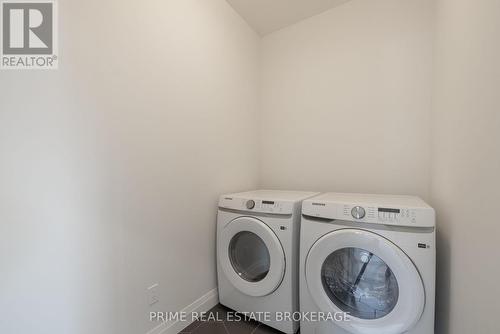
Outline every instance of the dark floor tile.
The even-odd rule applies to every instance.
[[[199,327],[202,323],[201,321],[195,321],[185,328],[180,332],[178,333],[188,334],[186,333],[191,333]]]
[[[237,321],[233,320],[231,321],[225,321],[226,329],[227,329],[229,334],[249,334],[253,333],[255,329],[259,326],[259,323],[253,320],[245,320]]]
[[[228,332],[224,323],[224,322],[220,321],[216,321],[214,322],[204,322],[193,331],[192,334],[228,334]]]
[[[219,322],[221,323],[227,319],[227,312],[231,311],[231,310],[222,305],[219,304],[214,307],[208,311],[204,313],[202,318],[200,318],[189,325],[186,328],[179,332],[179,334],[190,334],[197,330],[201,326],[207,323]]]
[[[283,334],[282,332],[266,325],[262,324],[260,324],[253,333],[254,334]]]
[[[227,313],[229,312],[233,312],[232,310],[220,304],[218,304],[211,309],[207,312],[206,317],[211,317],[209,318],[223,321],[227,319]]]
[[[283,333],[273,328],[248,318],[246,318],[240,313],[238,318],[234,313],[228,316],[228,312],[234,312],[234,311],[222,305],[219,304],[214,307],[205,313],[204,318],[196,321],[191,324],[179,333],[186,334],[283,334]],[[238,319],[242,319],[239,321],[235,321]]]

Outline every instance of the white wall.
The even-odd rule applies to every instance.
[[[499,333],[500,297],[500,270],[498,263],[500,256],[499,240],[500,230],[498,215],[500,196],[500,94],[500,46],[499,42],[500,20],[500,2],[487,0],[470,1],[466,0],[437,0],[436,83],[433,125],[432,184],[431,198],[437,212],[438,239],[437,334]]]
[[[429,125],[431,106],[433,15],[433,0],[379,0],[375,1],[353,0],[336,8],[264,37],[262,48],[262,94],[260,119],[261,183],[265,188],[286,188],[334,191],[416,194],[427,198],[429,189],[430,129]]]
[[[155,325],[149,322],[146,287],[160,282],[160,301],[152,310],[176,311],[216,287],[215,264],[215,217],[217,196],[222,193],[254,188],[257,181],[256,113],[258,37],[224,0],[84,1],[60,1],[60,69],[56,71],[1,72],[0,80],[0,332],[4,334],[41,333],[144,333]]]

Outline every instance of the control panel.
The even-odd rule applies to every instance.
[[[302,208],[302,215],[305,217],[312,217],[332,221],[336,220],[348,222],[394,226],[417,227],[435,227],[435,210],[419,198],[414,196],[394,195],[368,194],[332,193],[326,193],[303,201]]]
[[[364,223],[398,226],[423,227],[434,227],[435,215],[433,208],[394,207],[378,206],[360,203],[349,204],[343,203],[334,203],[314,201],[304,201],[302,208],[303,215],[334,220],[340,220]]]
[[[283,201],[266,200],[256,199],[243,198],[231,197],[224,197],[219,200],[219,207],[223,208],[236,210],[241,211],[264,213],[273,214],[293,214],[293,202]]]
[[[407,220],[413,223],[417,222],[416,221],[416,210],[406,209],[383,208],[378,208],[378,219],[382,221],[398,221],[403,220],[401,221]]]
[[[414,225],[416,222],[416,211],[408,208],[392,208],[368,206],[356,205],[343,205],[343,218],[349,218],[357,221],[364,222],[388,224],[401,225]]]

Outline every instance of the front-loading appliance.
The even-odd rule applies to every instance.
[[[301,209],[301,201],[318,194],[309,192],[276,191],[261,190],[248,192],[224,195],[220,197],[217,224],[217,264],[219,297],[220,303],[238,312],[244,312],[262,322],[283,332],[291,334],[297,331],[300,322],[291,318],[285,320],[285,316],[299,311],[298,295],[299,291],[299,240]]]
[[[357,194],[328,193],[303,201],[300,252],[300,307],[302,313],[318,313],[321,317],[301,319],[301,334],[434,334],[435,266],[436,251],[435,242],[435,211],[420,198],[409,196],[372,195]]]

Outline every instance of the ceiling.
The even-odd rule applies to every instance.
[[[307,18],[315,15],[346,2],[350,0],[226,0],[249,24],[254,29],[261,35],[265,35]]]

